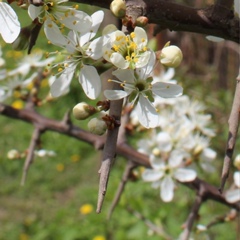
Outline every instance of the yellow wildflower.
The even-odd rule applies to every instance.
[[[82,215],[86,215],[92,212],[93,210],[93,206],[90,204],[85,204],[81,206],[79,210]]]
[[[75,154],[70,157],[72,162],[78,162],[80,160],[80,156],[76,154]]]
[[[13,107],[17,109],[21,109],[25,106],[24,105],[23,101],[19,100],[15,100],[11,105]]]
[[[58,172],[62,172],[63,171],[65,167],[64,164],[60,163],[58,164],[57,164],[56,168]]]
[[[101,235],[99,235],[95,236],[92,240],[106,240],[106,238],[105,237]]]

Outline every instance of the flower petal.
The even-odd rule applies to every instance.
[[[126,81],[128,83],[134,83],[134,79],[135,79],[134,75],[134,71],[131,69],[118,69],[114,71],[113,70],[112,74],[117,77],[117,78],[123,82],[124,81]]]
[[[34,20],[38,17],[41,11],[43,11],[43,7],[37,7],[32,4],[30,4],[28,8],[28,13],[31,19]]]
[[[158,127],[159,119],[159,115],[156,111],[156,110],[151,104],[147,98],[141,95],[139,96],[139,100],[137,104],[136,109],[139,120],[140,123],[146,128],[155,128],[157,125]]]
[[[166,176],[162,181],[161,184],[160,189],[161,187],[161,196],[162,200],[166,202],[170,202],[173,199],[174,195],[174,183],[171,177],[170,176]]]
[[[161,82],[157,82],[153,84],[152,89],[153,93],[163,98],[168,98],[177,97],[182,95],[183,89],[182,87],[176,84],[167,83]]]
[[[90,57],[95,60],[96,60],[102,57],[103,54],[101,50],[102,49],[103,41],[103,37],[100,37],[96,39],[91,42],[88,48],[85,53]]]
[[[221,42],[225,40],[224,38],[216,37],[211,35],[207,35],[209,36],[206,36],[206,39],[213,42]]]
[[[202,152],[200,158],[201,156],[201,160],[206,161],[211,161],[215,159],[217,154],[213,149],[209,148],[204,148]]]
[[[151,169],[145,169],[142,174],[142,179],[145,181],[151,182],[156,181],[160,179],[161,179],[164,174],[163,172],[157,170]]]
[[[143,53],[139,56],[138,61],[137,61],[135,66],[137,67],[135,68],[141,68],[148,64],[149,62],[149,58],[150,60],[151,52],[149,51],[147,51]],[[148,65],[151,67],[153,66]]]
[[[69,86],[73,77],[76,66],[74,65],[72,65],[70,66],[64,70],[60,77],[55,80],[50,87],[50,91],[52,96],[54,97],[58,97],[62,95],[67,93],[69,90]]]
[[[233,189],[235,190],[231,190],[227,191],[225,196],[227,201],[231,203],[234,203],[240,201],[240,189]]]
[[[75,31],[83,33],[88,32],[91,27],[92,23],[92,20],[90,16],[86,13],[82,11],[75,10],[71,10],[71,14],[68,15],[68,17],[63,16],[60,21],[68,28]]]
[[[161,132],[157,134],[157,138],[158,146],[159,150],[165,152],[169,152],[172,148],[172,139],[169,134],[170,133],[165,132]]]
[[[6,3],[2,2],[0,2],[0,33],[2,36],[3,40],[7,43],[11,43],[16,40],[20,32],[20,25],[17,14],[15,12],[11,7],[11,6]]]
[[[174,149],[170,154],[169,160],[169,164],[172,168],[176,168],[177,167],[182,163],[183,159],[185,156],[186,152],[184,151],[182,151],[178,149]]]
[[[152,154],[150,154],[149,161],[150,159],[150,164],[153,169],[160,171],[165,171],[166,167],[166,165],[163,158],[156,156],[155,156]]]
[[[101,10],[99,10],[91,15],[92,22],[92,26],[90,28],[89,27],[87,32],[80,36],[80,45],[82,46],[86,43],[90,41],[96,34],[99,28],[99,27],[103,20],[104,16],[104,12]]]
[[[150,51],[146,52],[138,59],[144,62],[146,61],[147,62],[147,66],[145,63],[141,63],[137,62],[136,65],[136,67],[140,67],[138,66],[143,65],[143,67],[137,68],[136,71],[140,78],[145,79],[150,75],[154,68],[155,67],[156,57],[155,53],[153,51]]]
[[[197,175],[195,171],[190,169],[178,168],[180,169],[177,169],[174,173],[174,175],[175,179],[176,179],[181,182],[186,182],[193,181],[196,177]]]
[[[112,63],[113,64],[117,67],[123,69],[124,69],[128,68],[129,64],[129,62],[125,60],[125,59],[120,53],[116,52],[115,52],[111,54],[110,60]]]
[[[139,27],[135,27],[134,31],[135,35],[135,38],[134,36],[133,40],[137,45],[139,49],[140,47],[140,49],[146,46],[148,41],[148,38],[146,32],[143,28]]]
[[[75,31],[69,31],[68,35],[67,36],[67,42],[66,49],[69,53],[73,54],[76,53],[76,46],[80,45],[79,44],[78,39],[78,33]]]
[[[84,65],[81,69],[79,77],[79,81],[86,95],[91,99],[96,99],[99,95],[101,91],[101,80],[99,75],[95,67],[87,65]]]
[[[175,69],[173,68],[168,68],[168,70],[162,75],[163,81],[167,81],[165,82],[172,80],[172,78],[173,78],[175,73]]]
[[[235,172],[233,176],[234,178],[234,182],[237,187],[240,188],[240,171],[236,172]]]
[[[46,36],[51,43],[57,46],[63,47],[67,45],[68,41],[67,40],[63,35],[59,29],[59,28],[54,22],[49,19],[48,18],[45,22],[44,27],[44,31]]]
[[[121,99],[127,96],[128,95],[127,92],[126,92],[122,90],[105,90],[104,93],[105,97],[109,100],[116,100]]]

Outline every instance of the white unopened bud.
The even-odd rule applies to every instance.
[[[155,147],[152,151],[152,153],[155,157],[160,156],[161,152],[160,152],[159,148]]]
[[[97,135],[101,135],[105,133],[107,129],[107,125],[106,125],[105,121],[102,120],[97,118],[95,118],[91,119],[88,123],[88,128],[90,132]]]
[[[183,55],[181,49],[176,46],[172,45],[170,46],[164,47],[161,52],[160,62],[165,66],[169,67],[173,67],[174,68],[180,65],[181,62],[183,58]]]
[[[78,120],[84,120],[86,119],[90,116],[96,112],[95,108],[91,106],[84,102],[82,102],[78,104],[73,108],[73,113],[74,117]]]
[[[34,152],[36,156],[41,157],[52,157],[56,156],[56,153],[55,152],[50,150],[40,149],[41,150],[37,150]]]
[[[19,151],[15,150],[17,149],[13,149],[9,151],[8,150],[7,157],[9,159],[15,159],[20,157],[20,155]]]
[[[240,170],[240,154],[239,154],[235,157],[234,162],[234,166]]]
[[[126,5],[125,1],[121,0],[115,0],[113,1],[112,1],[110,5],[110,9],[115,16],[119,18],[124,18],[126,13]]]
[[[196,227],[199,232],[202,232],[207,231],[207,227],[203,225],[199,224],[196,226]]]

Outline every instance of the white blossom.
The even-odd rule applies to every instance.
[[[144,66],[148,63],[150,57],[151,51],[147,47],[147,41],[148,43],[147,35],[144,29],[139,27],[135,27],[134,32],[126,36],[122,31],[118,30],[111,33],[107,35],[104,42],[103,51],[103,57],[109,62],[110,62],[117,67],[123,69],[131,68],[132,69],[136,68],[140,68]]]
[[[148,64],[141,68],[133,69],[118,69],[112,73],[119,79],[117,80],[109,80],[119,83],[123,88],[123,90],[105,90],[104,93],[106,97],[110,100],[114,100],[121,99],[127,97],[129,102],[136,106],[136,112],[140,123],[146,128],[153,128],[157,126],[159,119],[159,115],[156,109],[153,105],[154,97],[158,96],[164,98],[179,97],[182,93],[182,88],[175,84],[166,83],[162,82],[157,82],[151,85],[152,79],[151,74],[154,68],[156,58],[154,53],[152,51]]]
[[[7,73],[8,76],[13,76],[19,74],[25,76],[29,73],[31,69],[36,68],[41,68],[45,67],[49,64],[54,61],[55,57],[52,57],[41,60],[43,56],[43,52],[41,51],[35,51],[28,55],[27,55],[18,62],[16,68],[12,70]]]
[[[174,179],[183,182],[187,182],[191,181],[195,179],[197,175],[195,171],[191,169],[187,169],[182,166],[184,156],[184,152],[179,151],[174,149],[170,154],[167,162],[166,160],[157,156],[150,155],[150,163],[153,169],[145,169],[142,175],[143,181],[154,182],[155,187],[158,186],[160,187],[160,195],[162,200],[166,202],[172,201],[174,194],[174,188],[175,186]]]
[[[6,3],[2,2],[0,2],[0,33],[3,39],[6,43],[11,43],[15,41],[15,40],[18,36],[20,32],[20,24],[18,18],[18,17],[15,12],[11,7],[11,6]]]
[[[43,5],[41,6],[35,6],[31,4],[29,5],[28,9],[28,13],[32,20],[34,20],[37,18],[39,22],[44,24],[44,32],[46,33],[52,30],[52,25],[54,24],[58,24],[58,27],[66,27],[72,30],[78,31],[82,33],[87,32],[91,25],[92,24],[90,16],[86,13],[82,11],[77,10],[78,8],[78,4],[73,7],[67,6],[64,4],[68,2],[68,0],[51,0],[49,1],[43,1]]]
[[[91,65],[88,65],[90,60],[92,64],[98,59],[102,57],[102,50],[101,52],[102,44],[102,38],[98,38],[92,41],[90,40],[94,38],[103,19],[104,14],[103,11],[97,11],[91,16],[92,24],[87,33],[82,34],[71,30],[66,38],[54,24],[52,26],[53,30],[46,34],[47,36],[52,43],[62,47],[66,49],[68,53],[67,57],[63,63],[58,63],[57,65],[60,76],[52,83],[51,88],[51,93],[53,97],[58,97],[68,92],[70,83],[75,73],[75,71],[78,75],[78,79],[85,93],[90,99],[94,99],[98,97],[101,91],[101,80],[97,71],[95,67]],[[79,73],[76,72],[79,70]]]
[[[37,71],[30,76],[30,77],[26,79],[24,76],[20,75],[15,75],[7,80],[4,84],[0,86],[0,102],[6,101],[5,100],[13,95],[14,91],[14,90],[18,90],[22,88],[24,88],[30,84],[36,77],[37,75]]]

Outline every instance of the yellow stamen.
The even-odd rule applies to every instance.
[[[135,38],[136,36],[137,35],[133,32],[130,34],[131,38]]]

